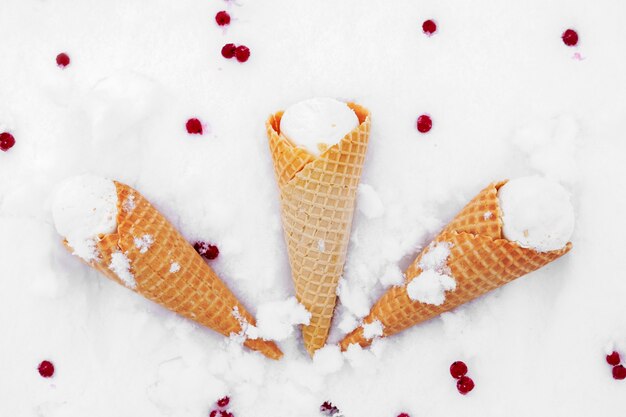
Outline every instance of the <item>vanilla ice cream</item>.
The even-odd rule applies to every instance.
[[[329,147],[337,143],[347,134],[360,124],[357,115],[346,103],[330,98],[312,98],[293,105],[284,112],[280,122],[280,132],[296,145],[305,149],[313,155],[318,156]]]
[[[541,252],[561,249],[569,242],[574,228],[574,211],[568,192],[559,184],[539,176],[529,176],[509,181],[498,190],[499,203],[502,211],[503,229],[504,238],[516,242],[522,247],[534,249]]]
[[[88,174],[67,179],[59,185],[53,200],[52,209],[53,219],[57,232],[64,237],[73,249],[75,254],[88,261],[96,258],[95,243],[99,235],[115,232],[117,225],[117,191],[113,181],[100,177]]]

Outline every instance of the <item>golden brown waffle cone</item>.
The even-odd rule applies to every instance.
[[[502,237],[502,215],[497,196],[498,190],[506,181],[491,184],[477,195],[448,225],[435,239],[434,243],[446,243],[450,245],[450,252],[446,264],[456,282],[456,290],[446,292],[445,302],[438,306],[411,300],[407,292],[407,285],[422,272],[419,266],[423,256],[427,253],[430,247],[425,248],[407,270],[405,283],[401,286],[392,287],[378,300],[364,320],[365,325],[378,320],[383,326],[383,336],[389,336],[457,307],[505,284],[521,276],[538,269],[565,254],[571,249],[571,242],[562,249],[549,252],[540,252],[522,247]],[[346,350],[350,344],[357,343],[363,347],[368,346],[372,340],[364,338],[362,325],[347,335],[340,343],[342,350]]]
[[[281,199],[283,225],[297,298],[311,314],[310,324],[302,327],[303,338],[306,349],[311,355],[326,343],[336,302],[336,288],[343,270],[351,227],[357,188],[367,148],[370,124],[369,112],[364,107],[348,103],[359,119],[360,125],[349,133],[339,142],[329,148],[318,157],[295,145],[280,132],[281,111],[270,117],[266,124],[268,137]]]
[[[254,325],[255,321],[227,287],[194,249],[164,217],[140,194],[129,186],[115,182],[118,198],[117,232],[101,236],[96,246],[100,257],[89,264],[120,284],[128,286],[110,267],[113,254],[120,252],[130,261],[130,270],[137,284],[133,290],[151,300],[185,317],[193,320],[226,336],[239,333],[242,329],[241,320]],[[260,339],[246,339],[244,345],[273,359],[279,359],[283,354],[273,342]],[[136,243],[135,239],[141,239],[147,235],[153,241],[146,250]],[[175,272],[172,267],[172,263],[177,263],[180,269]]]

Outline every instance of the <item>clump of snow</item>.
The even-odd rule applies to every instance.
[[[543,252],[560,249],[564,247],[570,239],[574,229],[575,218],[574,211],[569,194],[560,184],[538,176],[531,176],[514,179],[508,182],[498,190],[499,201],[503,214],[503,234],[506,239],[516,242],[521,246]]]
[[[324,252],[326,248],[325,245],[325,241],[324,239],[320,239],[318,242],[318,251],[320,252]]]
[[[433,242],[427,249],[420,259],[419,266],[423,271],[430,270],[440,270],[445,269],[447,260],[450,254],[451,243],[445,242]]]
[[[291,297],[286,300],[262,303],[258,308],[257,315],[257,328],[258,336],[265,339],[281,341],[291,337],[294,333],[294,327],[303,324],[309,324],[311,315],[302,304],[298,303],[295,297]]]
[[[439,306],[445,302],[445,292],[455,290],[456,288],[456,281],[451,276],[432,270],[426,270],[412,280],[407,286],[407,291],[408,295],[412,300]]]
[[[119,251],[111,254],[111,261],[108,267],[112,271],[117,275],[128,288],[135,289],[137,284],[134,276],[130,270],[131,266],[130,261],[126,255]]]
[[[280,132],[297,145],[303,147],[312,154],[318,156],[327,148],[337,143],[347,134],[360,124],[354,111],[343,102],[330,98],[312,98],[294,104],[285,110],[280,123]]]
[[[363,336],[367,339],[372,339],[376,337],[380,337],[384,335],[383,334],[384,329],[382,324],[379,320],[375,320],[370,323],[363,324]]]
[[[447,242],[433,242],[427,249],[420,259],[419,266],[422,272],[411,281],[407,286],[407,291],[408,295],[412,300],[434,305],[442,305],[445,301],[445,291],[452,291],[456,289],[456,282],[449,272],[446,263],[450,253],[451,244]]]
[[[251,339],[255,339],[259,338],[259,333],[257,327],[248,322],[246,318],[242,316],[237,306],[235,306],[232,311],[232,314],[239,323],[241,328],[240,332],[237,334],[231,334],[231,338],[241,344],[246,338]]]
[[[136,247],[137,248],[138,248],[140,253],[146,253],[150,247],[154,242],[153,238],[150,234],[146,234],[139,238],[134,238],[134,243]]]
[[[486,220],[490,220],[493,215],[494,214],[490,211],[486,211],[483,215],[483,219]]]
[[[104,178],[88,174],[70,178],[61,183],[57,189],[52,207],[53,220],[58,233],[64,237],[73,249],[75,254],[87,261],[94,260],[97,256],[95,242],[99,235],[114,232],[117,226],[117,192],[113,182]]]
[[[170,266],[169,272],[171,273],[175,273],[179,271],[180,271],[181,267],[179,263],[175,262],[172,262]]]
[[[373,219],[381,217],[384,213],[384,206],[377,192],[371,185],[363,183],[358,184],[357,197],[357,209],[369,219]]]
[[[313,364],[316,371],[322,374],[331,374],[339,371],[343,367],[344,361],[343,355],[338,345],[326,345],[316,351],[313,357]]]

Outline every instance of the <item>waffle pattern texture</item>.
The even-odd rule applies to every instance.
[[[317,158],[304,149],[296,146],[279,131],[282,112],[271,115],[266,124],[270,149],[280,192],[283,226],[297,298],[311,314],[310,324],[302,327],[304,344],[310,355],[323,346],[327,339],[337,298],[336,289],[343,270],[353,217],[357,188],[359,182],[368,144],[370,125],[369,111],[359,105],[348,103],[358,117],[360,124],[337,143],[329,148]]]
[[[572,248],[571,242],[558,251],[540,252],[522,247],[502,237],[502,215],[497,196],[498,190],[506,181],[491,184],[477,195],[448,225],[433,241],[450,244],[450,254],[447,260],[447,266],[456,282],[456,289],[446,293],[445,303],[438,306],[412,300],[407,294],[407,285],[414,279],[418,279],[421,272],[420,262],[427,249],[422,252],[405,272],[406,280],[403,285],[390,288],[374,305],[363,323],[370,323],[378,319],[383,324],[383,336],[389,336],[464,304],[517,278],[540,268],[560,257]],[[371,344],[371,340],[364,337],[363,327],[359,326],[344,338],[340,343],[342,350],[346,350],[350,344],[358,344],[364,347]]]
[[[127,185],[115,182],[118,196],[117,232],[101,236],[96,246],[100,257],[89,264],[120,284],[128,286],[128,282],[122,279],[111,269],[113,254],[123,254],[129,262],[130,270],[136,284],[130,287],[136,292],[174,312],[193,320],[226,336],[241,333],[245,322],[254,325],[255,321],[234,295],[196,251],[164,217],[139,193]],[[263,354],[272,359],[278,359],[283,355],[274,342],[258,339],[246,339],[244,345]],[[143,240],[151,243],[147,245],[139,243]]]

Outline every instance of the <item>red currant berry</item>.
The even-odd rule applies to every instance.
[[[10,149],[15,145],[15,139],[13,135],[7,132],[2,132],[4,133],[0,133],[0,150],[6,152]]]
[[[232,19],[227,11],[221,11],[217,13],[215,17],[216,23],[220,26],[228,25]]]
[[[567,29],[562,35],[562,39],[565,45],[570,46],[576,46],[579,40],[577,32],[572,29]]]
[[[70,57],[65,53],[61,53],[57,55],[56,60],[57,65],[61,68],[63,68],[69,65],[70,63]]]
[[[234,57],[235,56],[235,52],[237,48],[235,44],[230,43],[224,45],[221,50],[221,53],[224,58],[230,59]]]
[[[212,260],[217,258],[219,254],[219,249],[216,245],[212,245],[208,243],[199,241],[194,244],[195,250],[203,257],[207,259]]]
[[[464,395],[468,393],[473,390],[474,386],[474,383],[472,379],[466,376],[462,376],[457,382],[457,388],[460,393]]]
[[[437,25],[434,21],[429,19],[423,22],[422,27],[424,33],[429,36],[435,33],[437,29]]]
[[[427,115],[420,115],[417,120],[417,127],[418,131],[422,133],[426,133],[430,131],[432,127],[432,119]]]
[[[620,356],[618,352],[614,351],[612,353],[606,356],[606,360],[608,364],[615,366],[620,364]]]
[[[203,132],[203,129],[202,124],[199,119],[195,118],[190,118],[186,123],[186,128],[188,133],[191,134],[200,134],[200,136]]]
[[[235,55],[237,60],[242,63],[247,61],[248,60],[250,56],[250,52],[249,48],[243,45],[241,45],[236,48]]]
[[[44,360],[39,364],[38,369],[39,373],[42,377],[47,378],[52,377],[54,373],[54,366],[50,361]]]
[[[468,369],[465,363],[461,361],[456,361],[451,364],[450,369],[450,374],[451,374],[453,378],[458,379],[464,376],[465,376],[468,371]]]
[[[622,365],[618,365],[613,367],[612,372],[613,378],[617,380],[622,380],[626,379],[626,368]]]
[[[217,405],[222,408],[228,406],[230,399],[228,396],[225,396],[217,401]]]

